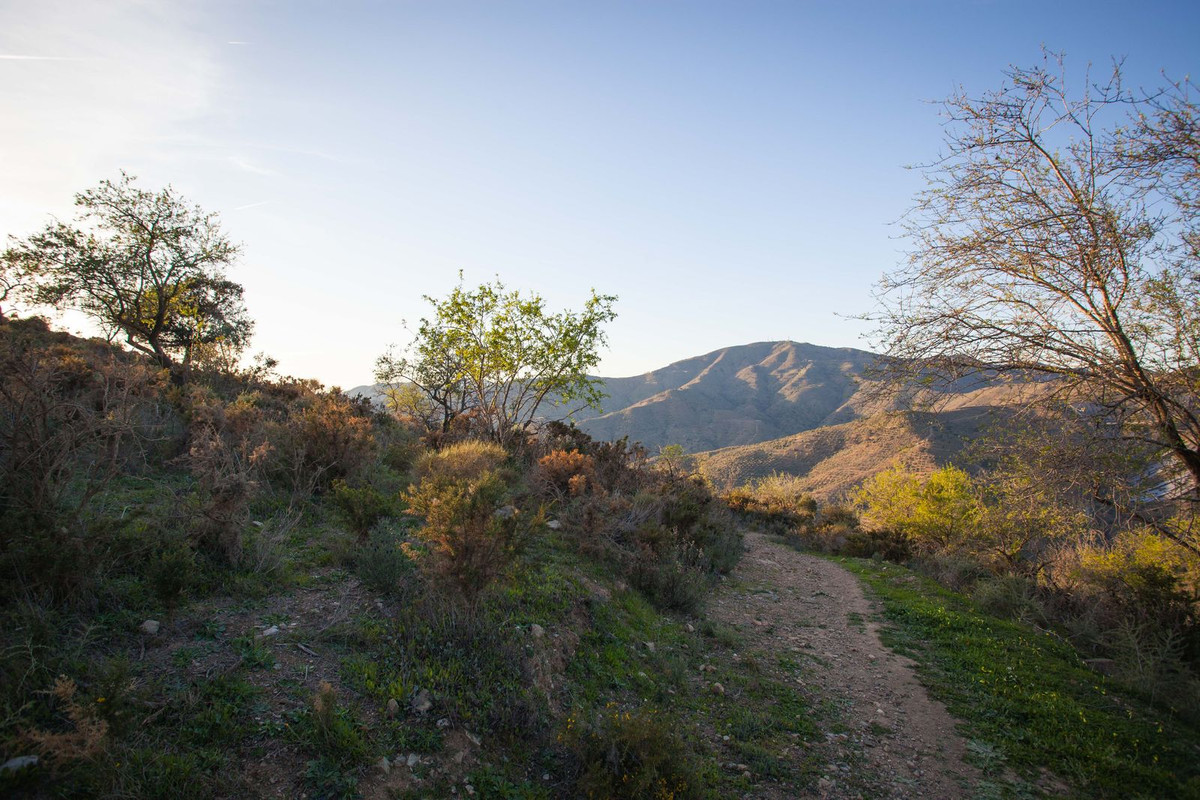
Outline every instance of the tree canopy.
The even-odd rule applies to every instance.
[[[961,91],[945,101],[946,139],[942,157],[923,167],[928,183],[905,222],[912,244],[909,263],[883,280],[880,295],[882,310],[874,315],[884,351],[903,369],[954,378],[973,372],[1051,376],[1064,399],[1105,419],[1104,429],[1116,439],[1150,447],[1168,483],[1193,505],[1200,500],[1200,226],[1200,116],[1190,83],[1169,83],[1151,92],[1133,92],[1122,85],[1119,63],[1104,82],[1085,78],[1079,90],[1069,86],[1062,59],[1049,56],[1041,67],[1010,69],[1004,86],[975,98]]]
[[[74,308],[96,320],[110,337],[122,336],[130,346],[151,356],[178,379],[185,376],[198,347],[217,346],[239,350],[247,343],[254,327],[243,304],[243,286],[227,279],[223,270],[235,261],[240,249],[221,232],[217,216],[185,203],[169,185],[157,193],[139,189],[133,176],[123,173],[117,181],[103,180],[98,186],[76,195],[77,217],[72,225],[57,220],[22,241],[12,237],[0,258],[10,280],[29,301],[61,308]]]
[[[598,381],[587,374],[598,363],[600,350],[606,341],[603,325],[616,317],[612,307],[617,297],[592,293],[580,311],[549,311],[541,295],[509,290],[498,280],[471,290],[459,285],[445,298],[424,297],[433,309],[433,316],[421,320],[413,340],[404,353],[388,352],[377,361],[376,379],[402,394],[404,386],[415,386],[444,431],[457,416],[469,412],[478,416],[490,438],[506,445],[535,419],[548,401],[565,417],[582,406],[598,404],[602,396]]]

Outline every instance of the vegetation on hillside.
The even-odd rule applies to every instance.
[[[36,796],[238,797],[279,793],[320,797],[475,791],[486,796],[708,797],[747,778],[717,769],[711,742],[698,723],[736,713],[732,700],[673,710],[672,697],[694,695],[710,651],[728,648],[731,636],[693,625],[713,581],[736,565],[742,546],[733,518],[700,481],[649,465],[643,449],[623,442],[596,442],[570,426],[467,412],[449,425],[395,408],[386,412],[317,383],[274,375],[270,363],[244,370],[222,360],[158,358],[53,331],[42,319],[0,318],[0,769],[0,788]],[[569,363],[557,363],[556,391],[584,377]],[[592,328],[574,356],[593,359],[600,332]],[[178,294],[159,307],[168,318],[186,311]],[[140,194],[139,200],[171,206],[174,196]],[[589,304],[591,327],[612,315]],[[808,730],[791,711],[787,730]],[[36,285],[34,259],[20,262]],[[514,363],[513,380],[525,380],[525,367]],[[491,347],[518,346],[502,336]]]

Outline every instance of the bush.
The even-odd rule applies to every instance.
[[[629,578],[632,585],[647,596],[657,607],[689,613],[697,611],[702,604],[710,585],[704,554],[695,544],[674,542],[670,533],[659,528],[650,528],[642,534],[644,539],[635,552]]]
[[[369,533],[376,524],[383,519],[396,514],[396,500],[387,496],[372,486],[351,487],[345,481],[338,479],[332,483],[329,498],[334,507],[345,520],[359,543],[365,543]]]
[[[405,540],[384,523],[376,525],[370,532],[366,543],[354,552],[354,570],[365,585],[381,593],[402,596],[409,594],[414,584],[416,567]]]
[[[1045,610],[1039,598],[1038,588],[1035,583],[1021,576],[1009,575],[1000,575],[981,579],[976,584],[971,594],[972,598],[982,610],[997,617],[1012,619],[1028,623],[1045,624],[1047,620]]]
[[[566,451],[557,449],[538,460],[532,476],[532,481],[541,493],[561,496],[577,496],[583,494],[596,485],[595,466],[592,458],[575,450]]]
[[[481,478],[487,473],[494,471],[507,459],[507,454],[503,447],[497,444],[480,440],[468,440],[445,446],[442,450],[425,452],[416,459],[415,474],[419,482],[427,479],[471,482]]]
[[[431,576],[454,589],[470,603],[508,567],[524,533],[532,526],[541,522],[540,516],[528,521],[515,507],[500,508],[507,497],[507,487],[495,473],[487,472],[471,482],[444,476],[428,477],[405,493],[410,509],[425,519],[425,524],[416,534],[428,546],[428,552],[419,561]]]
[[[655,710],[622,711],[610,704],[591,724],[573,715],[568,718],[566,729],[560,738],[574,753],[579,763],[577,790],[579,796],[591,798],[628,798],[632,800],[704,797],[704,788],[696,778],[695,758],[678,736],[676,725]]]
[[[336,391],[320,392],[319,386],[302,382],[295,385],[295,396],[280,412],[268,427],[268,437],[273,450],[269,473],[272,479],[299,497],[326,492],[335,479],[347,480],[359,475],[375,458],[377,446],[372,425],[373,411],[365,401],[353,400]]]

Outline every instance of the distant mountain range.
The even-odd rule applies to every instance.
[[[779,471],[803,476],[811,491],[821,498],[835,497],[875,473],[899,461],[918,469],[930,469],[953,458],[988,425],[1012,414],[1017,400],[1036,385],[977,380],[939,389],[913,389],[900,396],[883,390],[875,369],[881,357],[858,349],[824,347],[787,340],[734,346],[677,362],[637,377],[601,378],[607,397],[599,414],[590,410],[575,414],[576,424],[599,440],[625,437],[643,443],[652,452],[673,443],[696,455],[704,471],[718,486],[732,486]],[[351,393],[376,394],[375,387],[359,387]]]

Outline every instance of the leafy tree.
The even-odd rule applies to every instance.
[[[924,479],[898,465],[868,479],[855,495],[855,501],[865,507],[867,522],[876,529],[887,530],[906,535],[918,547],[929,550],[952,549],[969,544],[976,531],[983,510],[971,478],[963,470],[950,466],[941,468]]]
[[[499,280],[470,291],[459,284],[446,299],[424,298],[433,306],[433,317],[422,319],[406,355],[386,354],[377,361],[376,379],[395,388],[407,383],[418,387],[432,406],[438,410],[444,431],[459,414],[470,412],[478,415],[488,436],[500,444],[509,444],[533,421],[547,401],[562,411],[561,418],[580,407],[572,404],[596,405],[602,397],[598,382],[586,373],[599,362],[599,350],[607,340],[602,325],[614,319],[615,296],[591,294],[581,311],[549,312],[541,295],[508,290]]]
[[[56,221],[24,240],[12,239],[0,258],[8,273],[30,277],[23,293],[36,303],[80,310],[98,322],[110,337],[123,336],[130,346],[150,356],[178,382],[185,380],[196,351],[219,344],[239,350],[249,341],[253,326],[243,305],[243,287],[225,278],[224,270],[240,252],[221,232],[216,215],[186,204],[170,186],[156,193],[138,189],[132,176],[122,173],[119,180],[104,182],[75,196],[79,211],[74,225]]]
[[[1049,59],[1042,67],[1010,69],[1004,87],[975,98],[961,91],[945,101],[947,150],[925,170],[928,181],[906,223],[913,245],[908,264],[884,280],[881,289],[882,310],[874,315],[884,349],[898,368],[953,379],[972,373],[1047,377],[1060,398],[1105,418],[1107,438],[1152,447],[1166,486],[1175,489],[1171,502],[1139,502],[1138,514],[1162,528],[1181,502],[1195,509],[1200,502],[1200,232],[1196,215],[1200,194],[1200,114],[1189,84],[1169,84],[1153,94],[1136,94],[1123,87],[1119,63],[1108,80],[1069,90],[1060,59]],[[1169,535],[1198,547],[1193,534],[1172,528]]]

